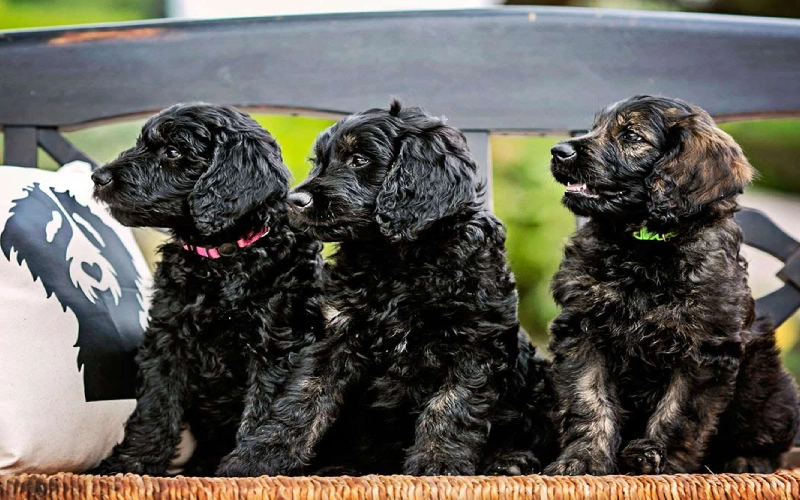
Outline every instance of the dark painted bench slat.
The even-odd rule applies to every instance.
[[[785,266],[778,272],[777,276],[786,282],[793,285],[800,291],[800,251],[797,251],[785,261]]]
[[[773,223],[766,214],[758,210],[745,208],[736,214],[736,221],[743,228],[745,241],[748,245],[768,253],[784,262],[800,249],[800,244]]]
[[[464,131],[470,150],[478,165],[479,169],[478,173],[480,181],[484,183],[486,187],[483,200],[486,207],[492,209],[492,182],[490,173],[491,171],[491,155],[489,133],[488,131]]]
[[[37,132],[37,140],[39,145],[57,162],[62,165],[76,160],[85,161],[92,165],[92,167],[96,167],[96,163],[62,136],[56,129],[44,128],[40,128]]]
[[[769,317],[773,325],[778,326],[787,320],[800,306],[800,290],[789,284],[787,284],[782,287],[760,298],[756,302],[756,310],[758,315]]]
[[[764,213],[757,210],[744,208],[736,216],[736,221],[742,228],[746,243],[753,247],[766,252],[782,261],[785,265],[778,273],[778,277],[786,283],[783,287],[757,300],[756,305],[757,313],[762,316],[768,316],[776,326],[781,324],[800,308],[800,244],[774,224]]]
[[[27,167],[37,167],[37,139],[35,127],[23,127],[15,126],[4,128],[4,163],[8,165]]]
[[[15,68],[0,79],[0,95],[14,97],[0,102],[0,124],[60,127],[127,115],[153,112],[176,102],[195,100],[239,105],[343,114],[375,106],[386,106],[392,94],[450,118],[452,124],[466,130],[570,131],[586,128],[599,107],[634,94],[655,92],[698,102],[714,115],[798,115],[800,106],[800,20],[566,8],[528,7],[455,11],[372,13],[260,18],[232,20],[151,22],[112,26],[0,33],[0,68]]]

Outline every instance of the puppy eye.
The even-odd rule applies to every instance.
[[[174,160],[179,158],[182,156],[180,152],[175,147],[169,146],[164,150],[163,155],[170,160]]]
[[[640,142],[644,140],[640,135],[632,131],[627,131],[623,133],[621,137],[623,141],[628,142],[637,143],[635,142]]]
[[[355,155],[351,157],[350,162],[353,167],[361,167],[365,166],[368,162],[368,160],[364,157],[360,155]]]

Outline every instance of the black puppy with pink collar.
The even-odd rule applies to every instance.
[[[299,350],[313,342],[322,324],[316,301],[321,268],[320,243],[291,229],[286,222],[286,199],[290,177],[275,139],[249,116],[229,107],[194,104],[172,106],[147,121],[135,146],[93,173],[96,198],[108,204],[112,215],[125,225],[169,228],[173,238],[160,248],[162,259],[156,271],[150,323],[138,354],[139,380],[136,409],[125,426],[125,438],[94,472],[165,475],[176,452],[182,430],[187,424],[198,444],[183,473],[193,475],[244,475],[249,468],[241,459],[249,456],[246,441],[263,423],[273,399],[282,387]]]

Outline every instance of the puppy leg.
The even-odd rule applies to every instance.
[[[544,474],[555,475],[611,474],[614,470],[616,454],[620,440],[618,420],[620,409],[615,387],[610,379],[603,354],[588,345],[582,344],[554,365],[554,381],[560,402],[561,412],[562,453],[556,461],[545,468]]]
[[[548,464],[558,456],[557,431],[551,410],[555,405],[549,397],[547,398],[532,398],[538,407],[530,408],[525,412],[517,415],[516,420],[505,424],[493,420],[486,457],[481,467],[483,475],[526,475],[540,473],[544,464]]]
[[[738,359],[720,356],[715,359],[706,359],[703,364],[692,368],[684,367],[674,372],[666,392],[657,406],[648,423],[644,439],[632,441],[622,452],[622,472],[635,474],[664,473],[668,474],[698,471],[710,438],[716,428],[719,416],[730,401],[738,368]]]
[[[490,369],[475,356],[465,355],[451,368],[444,385],[427,403],[417,420],[415,434],[415,443],[408,453],[404,467],[404,473],[417,476],[436,475],[475,475],[480,456],[488,437],[489,429],[488,417],[498,398],[498,392],[490,385]]]
[[[489,475],[527,475],[541,472],[543,465],[548,464],[558,456],[558,440],[554,417],[555,396],[551,378],[551,365],[548,361],[536,357],[531,349],[522,349],[518,366],[525,366],[524,370],[516,370],[510,379],[499,410],[493,417],[486,457],[482,466],[483,473]]]
[[[237,452],[226,457],[218,469],[218,475],[243,475],[247,476],[297,474],[312,460],[315,446],[338,417],[348,388],[360,378],[363,361],[355,355],[358,350],[349,345],[346,339],[354,336],[336,336],[321,341],[307,349],[298,369],[292,374],[283,394],[275,400],[266,423],[257,428],[241,439],[237,447]]]
[[[726,421],[720,428],[707,462],[713,472],[742,473],[772,473],[782,466],[782,455],[790,449],[800,427],[800,416],[798,416],[798,401],[796,385],[791,376],[780,368],[774,379],[759,389],[760,395],[753,392],[741,395],[723,417]],[[762,406],[755,402],[764,394],[770,394]]]
[[[556,431],[551,422],[545,422],[540,426],[535,425],[542,419],[528,417],[536,410],[532,410],[527,414],[517,414],[515,420],[510,422],[499,422],[493,419],[485,455],[481,467],[481,473],[487,475],[528,475],[540,472],[542,467],[540,453],[552,460],[554,454],[552,446],[538,438],[537,432],[547,433],[551,436],[556,436]]]
[[[720,418],[718,431],[709,448],[708,458],[705,462],[709,469],[715,472],[748,473],[772,473],[781,465],[781,455],[790,449],[800,426],[797,389],[794,380],[782,367],[773,332],[768,330],[761,333],[748,345],[740,370],[733,400]]]
[[[237,447],[223,458],[217,470],[217,475],[232,477],[244,477],[258,475],[259,459],[257,450],[250,448],[257,446],[258,440],[249,439],[255,435],[257,430],[268,422],[268,416],[277,392],[283,385],[291,370],[288,353],[274,361],[260,353],[250,360],[248,390],[243,415],[236,436]]]
[[[155,337],[161,334],[148,329],[142,349],[143,354],[140,358],[140,375],[142,382],[136,408],[126,424],[123,441],[114,447],[111,455],[100,463],[98,467],[90,472],[98,474],[127,473],[155,475],[165,475],[180,442],[185,395],[186,391],[185,384],[186,377],[182,370],[181,364],[160,358],[153,353],[157,349]]]
[[[228,426],[217,426],[218,422],[208,422],[209,425],[191,427],[193,429],[197,428],[199,438],[195,449],[180,474],[186,476],[193,476],[208,477],[214,474],[222,457],[232,449],[235,445],[234,429]]]
[[[282,388],[288,377],[295,367],[291,366],[289,358],[290,353],[280,353],[272,356],[273,360],[261,355],[250,361],[248,391],[245,401],[245,407],[240,425],[237,434],[237,442],[250,436],[262,425],[266,423],[269,411],[278,390]]]

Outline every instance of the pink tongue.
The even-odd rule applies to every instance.
[[[588,188],[587,187],[585,183],[579,184],[575,184],[571,183],[567,185],[566,191],[571,192],[575,192],[584,191]]]

